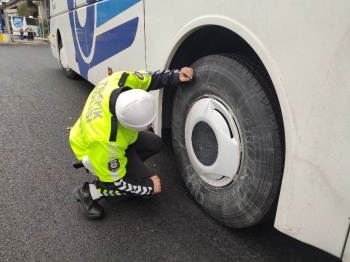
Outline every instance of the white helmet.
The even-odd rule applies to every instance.
[[[154,98],[152,95],[145,91],[138,89],[130,89],[132,90],[125,91],[120,94],[116,102],[115,108],[116,116],[119,122],[125,127],[131,130],[138,131],[143,131],[152,125],[156,115],[156,110]]]

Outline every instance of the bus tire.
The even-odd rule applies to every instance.
[[[68,67],[65,67],[64,62],[63,64],[64,56],[64,50],[62,41],[60,41],[59,44],[59,49],[60,61],[62,69],[65,71],[66,75],[69,79],[76,79],[77,77],[77,75],[75,71]]]
[[[226,55],[211,55],[200,59],[191,66],[195,72],[194,80],[178,87],[174,102],[172,124],[172,138],[175,156],[178,168],[189,191],[196,201],[213,217],[224,225],[235,228],[244,228],[263,222],[269,217],[274,217],[284,166],[284,158],[285,152],[283,123],[278,99],[271,81],[262,65],[243,56],[228,54]]]

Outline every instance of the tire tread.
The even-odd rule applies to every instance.
[[[273,158],[274,165],[264,171],[273,173],[273,177],[270,184],[258,182],[255,186],[260,187],[262,191],[270,190],[261,208],[254,209],[254,214],[244,211],[240,212],[230,209],[230,205],[239,202],[245,195],[252,192],[245,189],[248,185],[244,182],[241,183],[242,187],[236,191],[237,195],[232,194],[227,191],[208,186],[202,189],[204,182],[200,181],[189,164],[185,157],[176,157],[179,166],[182,171],[182,175],[189,190],[199,204],[207,211],[218,220],[224,224],[231,227],[245,227],[257,224],[265,221],[273,217],[276,209],[280,186],[284,169],[285,147],[284,128],[282,114],[277,95],[270,78],[267,73],[265,68],[262,63],[245,56],[236,54],[217,54],[201,58],[194,63],[193,68],[209,62],[215,64],[222,64],[228,67],[235,68],[236,72],[240,73],[242,78],[254,89],[256,95],[259,99],[261,107],[264,107],[265,117],[269,125],[270,135],[270,140],[273,145],[273,155],[269,156]],[[240,179],[255,179],[254,172],[261,167],[265,163],[254,162],[254,159],[247,159],[250,165],[246,168],[247,176]],[[174,154],[179,156],[186,150],[178,138],[182,136],[179,132],[180,128],[173,132]],[[175,97],[174,107],[184,107],[187,94],[182,92]],[[181,126],[184,112],[178,114],[174,113],[173,118],[173,126]],[[247,151],[255,150],[255,145],[251,143],[246,148]],[[218,207],[217,199],[225,199],[222,207]],[[260,201],[258,194],[252,193],[251,199],[256,199],[256,201]],[[209,197],[203,194],[208,194],[215,199],[209,203],[208,200]],[[247,136],[247,142],[254,138]],[[234,216],[236,221],[231,221]],[[240,104],[240,98],[236,102]]]

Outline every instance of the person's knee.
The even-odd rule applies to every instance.
[[[155,134],[151,132],[147,131],[142,131],[144,132],[140,132],[139,137],[139,142],[140,148],[148,148],[148,150],[154,154],[159,152],[162,148],[163,143],[162,138]]]
[[[157,138],[154,144],[154,154],[156,154],[161,151],[161,150],[163,146],[163,142],[162,138],[158,137]]]

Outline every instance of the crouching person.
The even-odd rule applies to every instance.
[[[71,130],[69,140],[72,149],[78,160],[83,161],[84,166],[98,178],[91,182],[85,182],[74,190],[74,197],[81,205],[83,213],[90,219],[99,219],[104,217],[104,210],[97,202],[102,198],[118,198],[122,199],[134,196],[149,196],[161,192],[161,183],[159,177],[152,174],[143,162],[160,151],[162,146],[162,141],[160,137],[147,130],[151,127],[156,115],[155,99],[147,92],[165,87],[177,87],[182,82],[190,81],[193,77],[194,72],[191,68],[185,67],[180,70],[170,70],[151,72],[146,71],[130,72],[117,72],[102,80],[92,91],[87,100],[80,117]]]

